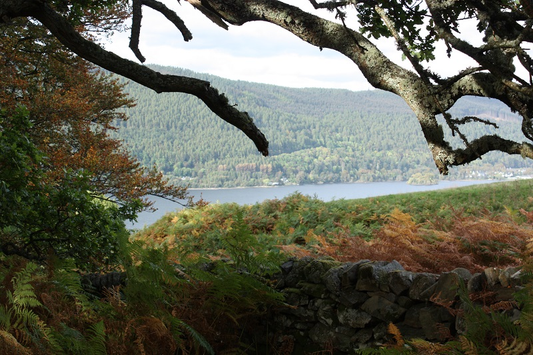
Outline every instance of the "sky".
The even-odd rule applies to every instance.
[[[263,22],[246,23],[242,26],[229,26],[228,32],[213,23],[186,1],[162,0],[168,7],[173,9],[182,18],[193,35],[193,39],[188,42],[184,41],[180,32],[162,15],[145,6],[143,10],[143,20],[139,48],[147,60],[145,64],[156,64],[183,68],[202,73],[207,73],[230,79],[271,84],[290,87],[307,87],[338,88],[356,91],[372,89],[355,64],[346,57],[334,51],[326,49],[321,50],[299,39],[290,33],[274,25]],[[460,68],[468,66],[469,62],[459,53],[453,53],[450,59],[446,57],[444,48],[438,48],[437,56],[441,58],[432,65],[432,70],[448,76],[454,73]],[[112,36],[106,48],[124,57],[138,62],[129,48],[129,33],[120,33]],[[406,67],[410,67],[397,50],[394,41],[389,39],[379,41],[379,48],[395,62]],[[315,11],[307,0],[292,0],[286,2],[297,4],[304,10]],[[319,15],[332,19],[333,15],[324,10],[320,10]],[[348,26],[356,23],[348,18]]]

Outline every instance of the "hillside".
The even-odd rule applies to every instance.
[[[239,131],[216,117],[197,98],[182,94],[157,94],[134,83],[127,84],[125,90],[137,100],[137,106],[127,111],[130,120],[121,124],[118,133],[143,164],[150,166],[154,164],[172,180],[182,180],[194,187],[219,187],[267,185],[277,183],[294,184],[408,180],[413,174],[420,172],[436,175],[436,170],[414,114],[401,99],[389,93],[378,91],[356,92],[332,89],[297,89],[225,79],[170,67],[156,67],[161,71],[174,74],[196,76],[210,81],[241,109],[249,112],[269,140],[271,156],[265,158],[258,153],[252,143]],[[458,104],[454,112],[459,115],[476,115],[496,121],[505,136],[513,137],[513,132],[520,132],[519,121],[500,102],[467,97]],[[526,160],[492,153],[479,163],[453,170],[450,178],[464,178],[470,176],[473,170],[491,172],[508,168],[524,168],[532,165]],[[473,124],[464,132],[474,136],[487,132],[488,128],[480,124]]]

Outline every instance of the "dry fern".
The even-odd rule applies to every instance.
[[[533,349],[532,345],[528,342],[521,341],[515,338],[514,338],[510,345],[507,339],[504,339],[500,344],[496,344],[496,348],[498,352],[498,354],[503,355],[529,355],[533,354]]]
[[[452,349],[447,344],[433,343],[425,340],[419,339],[414,339],[409,341],[409,345],[416,351],[416,354],[433,355],[447,355],[452,353]]]
[[[138,351],[142,354],[174,354],[178,346],[177,345],[171,333],[167,327],[159,318],[153,317],[139,317],[130,321],[127,328],[129,330],[134,334],[135,338],[134,342],[137,346]]]
[[[282,336],[281,339],[281,343],[278,348],[276,352],[276,354],[281,355],[289,355],[293,354],[294,349],[295,341],[293,336]]]
[[[397,348],[402,348],[405,343],[405,342],[401,333],[397,326],[392,323],[389,323],[387,328],[387,332],[392,335],[395,342],[394,347]]]
[[[478,352],[476,347],[474,343],[465,337],[460,335],[459,339],[460,345],[461,343],[461,348],[465,355],[478,355]]]

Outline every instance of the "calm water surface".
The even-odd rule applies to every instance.
[[[238,204],[253,204],[269,199],[280,199],[295,192],[299,192],[305,195],[315,196],[321,200],[328,201],[342,199],[354,199],[396,194],[443,189],[496,182],[498,180],[477,180],[475,181],[440,181],[438,185],[419,186],[409,185],[405,182],[389,182],[367,183],[309,185],[266,187],[215,189],[189,189],[189,193],[194,196],[196,201],[200,198],[212,203],[221,203],[234,202]],[[154,207],[159,210],[152,212],[144,212],[138,215],[138,222],[127,227],[137,229],[155,222],[165,214],[182,208],[180,205],[160,198],[152,198],[155,202]]]

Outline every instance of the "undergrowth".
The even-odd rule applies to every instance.
[[[533,210],[533,201],[529,196],[529,190],[533,185],[532,181],[520,181],[429,192],[388,196],[359,200],[342,200],[326,202],[296,193],[282,199],[269,200],[250,206],[240,206],[236,204],[213,204],[168,214],[153,225],[139,232],[135,237],[155,245],[162,245],[180,250],[180,258],[175,262],[184,262],[201,257],[215,259],[228,258],[228,249],[223,236],[232,230],[238,217],[247,227],[251,237],[247,240],[256,242],[253,251],[256,255],[283,253],[287,256],[317,256],[326,255],[340,261],[355,261],[363,259],[398,261],[408,270],[419,272],[445,272],[461,266],[475,273],[487,267],[505,267],[519,264],[527,241],[533,234],[533,230],[525,214]]]
[[[475,271],[491,266],[500,268],[521,265],[526,276],[533,272],[533,201],[528,197],[532,182],[524,181],[435,192],[383,197],[363,200],[342,200],[326,202],[296,193],[280,200],[270,200],[251,206],[231,204],[197,206],[167,215],[156,223],[127,239],[120,239],[116,264],[106,268],[125,275],[126,283],[111,285],[101,294],[82,287],[83,274],[72,261],[55,259],[52,255],[44,264],[38,264],[19,256],[0,254],[0,354],[15,350],[22,354],[135,354],[239,354],[268,353],[269,331],[261,319],[284,300],[271,286],[269,276],[278,271],[280,263],[292,256],[329,256],[341,261],[374,260],[398,260],[407,270],[441,272],[460,267]],[[511,323],[503,314],[491,312],[462,295],[468,331],[456,340],[443,344],[414,340],[406,341],[393,324],[388,329],[395,340],[381,349],[367,349],[362,353],[485,354],[510,354],[531,350],[533,342],[533,288],[529,285],[514,298],[523,311],[520,320]]]

